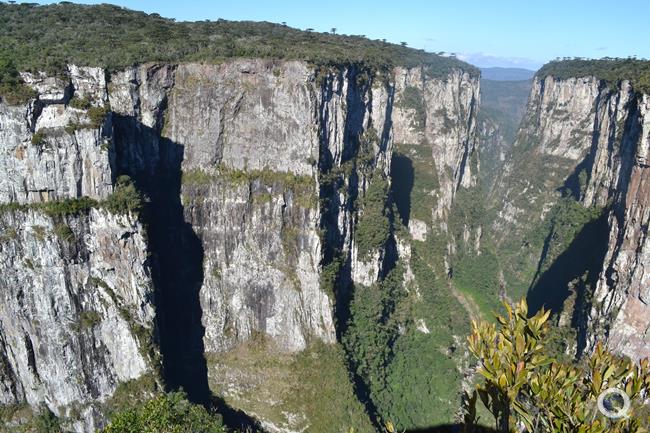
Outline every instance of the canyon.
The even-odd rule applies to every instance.
[[[395,64],[382,69],[355,62],[320,64],[301,59],[234,57],[213,61],[147,62],[120,68],[67,64],[58,73],[20,70],[20,79],[32,94],[23,102],[0,101],[0,400],[5,428],[15,428],[45,410],[61,420],[67,429],[80,433],[100,430],[123,404],[181,387],[195,404],[216,404],[230,423],[256,426],[268,432],[339,431],[374,431],[382,420],[391,419],[402,429],[421,428],[457,420],[461,391],[471,386],[473,370],[465,343],[471,320],[489,317],[503,299],[527,298],[532,309],[551,308],[557,328],[569,335],[563,351],[577,357],[590,353],[599,341],[616,353],[638,360],[650,356],[650,278],[649,203],[650,97],[625,79],[613,83],[589,74],[566,78],[543,68],[533,79],[522,121],[516,131],[482,114],[480,71],[458,60],[433,56],[429,62]]]

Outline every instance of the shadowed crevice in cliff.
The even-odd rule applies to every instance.
[[[392,157],[391,170],[392,190],[393,196],[402,224],[407,228],[410,220],[411,204],[411,194],[414,184],[414,169],[412,161],[409,157],[398,152],[394,152]]]
[[[112,165],[114,178],[124,173],[129,175],[148,200],[142,218],[147,230],[149,250],[152,256],[152,276],[156,291],[156,307],[159,344],[163,359],[163,376],[167,390],[184,389],[190,401],[217,411],[230,428],[263,432],[258,422],[248,415],[227,405],[224,400],[212,394],[209,388],[207,364],[204,354],[202,311],[200,300],[200,290],[203,284],[203,266],[204,252],[202,242],[190,223],[186,221],[181,196],[182,163],[184,154],[183,146],[159,135],[157,130],[143,125],[133,117],[114,116],[114,142]]]
[[[181,166],[184,150],[182,146],[158,135],[157,131],[142,124],[132,117],[114,116],[115,140],[115,175],[128,174],[148,199],[143,218],[147,228],[149,248],[152,255],[152,268],[157,297],[156,301],[159,342],[163,358],[163,376],[169,389],[183,388],[191,401],[207,405],[210,399],[203,343],[204,330],[201,320],[202,313],[199,296],[199,292],[203,282],[203,248],[200,240],[189,223],[185,221],[183,207],[181,203]]]
[[[562,312],[564,303],[571,293],[570,286],[574,285],[578,289],[578,297],[596,282],[607,251],[609,230],[608,221],[608,212],[604,211],[601,216],[585,224],[565,251],[561,253],[545,271],[537,275],[527,295],[527,299],[530,314],[533,315],[543,307],[550,310],[554,313]],[[545,242],[544,252],[548,254],[550,242],[552,241],[553,232],[551,232]],[[545,259],[543,255],[541,262]]]
[[[342,91],[342,87],[334,88],[334,80],[330,79],[321,84],[322,101],[317,113],[319,125],[320,144],[319,155],[319,197],[321,205],[321,215],[320,226],[323,232],[321,266],[324,273],[335,272],[333,279],[334,313],[337,341],[341,342],[348,329],[350,318],[351,301],[355,288],[352,278],[352,257],[342,252],[351,250],[349,234],[340,232],[339,219],[342,212],[352,216],[353,221],[359,199],[360,179],[359,170],[371,170],[368,166],[359,164],[359,159],[367,149],[362,149],[362,136],[366,132],[364,122],[368,108],[372,105],[369,97],[366,101],[371,84],[365,71],[352,67],[345,72],[345,78],[341,72],[336,78],[338,84],[346,80],[349,84],[345,98],[346,108],[343,130],[343,147],[338,162],[329,146],[334,137],[329,136],[330,131],[326,126],[330,121],[329,102],[335,94]],[[367,414],[378,431],[382,429],[377,410],[370,397],[370,389],[356,370],[348,353],[347,366],[357,398],[364,406]],[[394,88],[389,91],[384,129],[378,133],[380,151],[385,151],[389,141]],[[390,236],[386,246],[382,268],[386,273],[395,266],[397,254],[394,239]],[[340,168],[353,167],[348,173]],[[341,199],[340,192],[343,192],[345,203]],[[392,205],[389,198],[387,206]]]
[[[577,201],[583,199],[586,185],[588,181],[588,173],[591,173],[594,161],[594,156],[595,150],[592,150],[584,160],[577,165],[572,173],[565,181],[563,185],[559,190],[563,196],[570,196]]]

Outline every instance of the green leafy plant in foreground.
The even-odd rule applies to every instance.
[[[527,304],[523,300],[514,307],[506,303],[507,316],[496,316],[498,325],[485,322],[473,323],[472,332],[468,339],[470,351],[478,358],[479,373],[484,379],[472,394],[465,397],[466,422],[469,427],[477,423],[476,403],[479,399],[494,417],[497,430],[501,432],[520,431],[536,432],[623,433],[641,433],[647,431],[648,419],[643,413],[643,404],[650,391],[650,373],[648,359],[637,362],[608,353],[601,345],[597,345],[592,356],[580,364],[558,361],[546,354],[549,311],[542,310],[532,317],[528,317]],[[615,388],[625,392],[630,398],[631,406],[627,417],[607,418],[598,410],[597,402],[600,395],[609,388]]]

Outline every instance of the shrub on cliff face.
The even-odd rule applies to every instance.
[[[71,228],[67,224],[58,224],[54,226],[53,231],[54,235],[59,239],[66,242],[72,241],[74,239],[75,235]]]
[[[37,146],[42,144],[45,140],[45,134],[42,132],[36,132],[32,135],[31,140],[31,142],[32,144]]]
[[[115,214],[132,212],[139,213],[142,209],[144,204],[142,196],[129,176],[123,175],[118,178],[116,184],[114,192],[104,201],[104,207],[110,212]]]
[[[90,126],[94,128],[99,128],[104,122],[109,111],[109,108],[106,106],[99,107],[91,107],[87,110],[87,114],[90,120]]]
[[[470,351],[477,357],[479,364],[479,373],[484,379],[471,395],[467,395],[465,401],[466,421],[470,426],[476,423],[476,403],[478,398],[494,417],[497,429],[503,433],[513,431],[514,426],[524,426],[528,432],[564,432],[597,433],[612,432],[639,433],[647,431],[649,419],[642,409],[650,391],[650,372],[648,359],[642,360],[638,364],[628,359],[615,356],[598,345],[590,358],[583,363],[577,364],[559,361],[548,356],[547,346],[548,319],[550,311],[541,311],[529,318],[526,302],[522,300],[517,306],[506,305],[507,317],[497,316],[498,325],[484,322],[474,323],[472,333],[468,338]],[[632,402],[626,417],[606,418],[598,409],[597,401],[602,392],[612,387],[625,392]]]
[[[52,201],[34,205],[33,207],[40,209],[47,215],[53,217],[73,215],[87,214],[90,210],[98,205],[97,201],[86,196],[78,198],[72,198]]]

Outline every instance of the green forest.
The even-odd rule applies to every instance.
[[[630,80],[635,90],[645,93],[650,93],[650,61],[646,60],[640,60],[633,58],[605,58],[603,59],[569,59],[557,60],[550,62],[545,65],[537,72],[537,76],[543,78],[550,76],[560,79],[566,79],[593,76],[606,81],[615,87],[621,80]]]
[[[43,6],[30,3],[12,5],[0,2],[0,57],[11,55],[16,67],[22,71],[36,71],[61,72],[67,63],[82,66],[97,66],[112,69],[149,62],[199,62],[218,63],[228,58],[238,57],[303,60],[320,65],[358,64],[377,69],[382,69],[397,65],[409,66],[428,65],[432,75],[445,76],[451,69],[459,67],[476,76],[480,73],[477,68],[451,57],[446,57],[378,40],[371,40],[361,35],[341,35],[295,29],[283,24],[263,22],[206,21],[192,22],[176,22],[158,15],[135,11],[108,4],[89,6],[62,2],[58,4]]]

